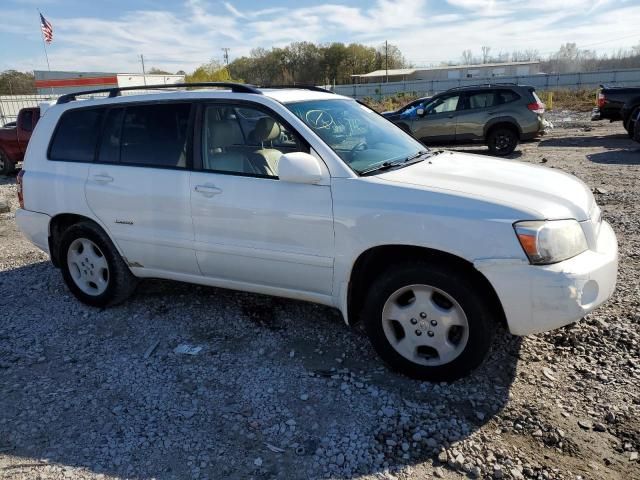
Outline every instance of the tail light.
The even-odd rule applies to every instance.
[[[544,114],[545,110],[545,104],[541,102],[535,102],[527,105],[527,108],[531,111],[537,114]]]
[[[604,107],[605,103],[606,103],[606,99],[605,95],[601,92],[599,92],[598,95],[597,102],[597,106],[600,108]]]
[[[23,182],[24,170],[22,169],[18,172],[17,177],[17,194],[20,208],[24,210]]]

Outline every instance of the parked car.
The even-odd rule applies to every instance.
[[[640,142],[640,110],[638,110],[632,120],[633,121],[634,129],[634,133],[633,138],[636,142]]]
[[[265,89],[239,84],[188,84],[228,88],[117,96],[122,89],[109,90],[109,98],[75,101],[75,95],[62,96],[40,119],[18,179],[17,224],[29,240],[49,254],[71,292],[85,304],[101,307],[118,304],[133,294],[139,279],[153,277],[300,299],[339,308],[347,325],[362,322],[376,351],[392,367],[415,378],[449,381],[467,374],[484,360],[500,322],[518,336],[554,329],[578,320],[611,297],[617,276],[617,241],[586,184],[568,174],[539,166],[455,152],[431,151],[370,109],[351,99],[316,89]],[[251,127],[241,119],[258,119]]]
[[[483,142],[487,144],[491,153],[500,156],[509,155],[514,151],[519,141],[530,140],[543,134],[546,126],[544,119],[545,106],[536,94],[534,87],[509,84],[468,86],[452,89],[434,96],[417,109],[415,116],[405,117],[400,116],[386,117],[424,143],[462,143]]]
[[[390,121],[394,121],[413,119],[417,118],[417,111],[419,108],[423,108],[427,101],[429,101],[431,97],[423,97],[409,103],[398,109],[394,111],[390,111],[382,112],[382,115]],[[399,123],[399,127],[405,125],[405,123]],[[404,129],[410,134],[409,128]]]
[[[609,87],[601,85],[598,95],[597,105],[592,112],[591,121],[597,121],[607,119],[611,122],[618,121],[622,121],[624,127],[631,138],[633,136],[634,128],[633,118],[637,117],[636,113],[640,112],[640,87]]]
[[[24,108],[19,111],[17,120],[13,126],[6,125],[0,129],[0,175],[6,175],[14,171],[17,163],[22,161],[32,132],[40,117],[40,109],[36,107],[34,108]]]

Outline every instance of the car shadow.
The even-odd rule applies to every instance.
[[[53,465],[130,478],[317,478],[328,474],[333,478],[353,478],[369,474],[381,474],[391,467],[424,464],[456,469],[455,463],[440,462],[437,455],[452,443],[465,438],[492,419],[508,403],[510,387],[515,378],[521,340],[500,330],[487,361],[470,376],[450,384],[413,381],[388,370],[374,353],[360,328],[348,329],[335,309],[302,302],[165,281],[143,281],[134,297],[119,307],[96,309],[79,304],[67,291],[57,270],[46,261],[0,272],[0,285],[5,293],[0,300],[0,455],[14,457],[38,470]],[[203,348],[195,355],[180,355],[173,351],[181,343]]]
[[[612,149],[630,147],[636,145],[625,132],[624,134],[602,135],[567,136],[547,138],[539,141],[539,147],[573,147],[584,148],[603,147]]]
[[[608,151],[585,155],[587,159],[595,163],[605,164],[634,165],[640,165],[640,144],[636,149]]]

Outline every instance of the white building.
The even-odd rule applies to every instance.
[[[540,73],[540,61],[527,61],[525,62],[493,63],[470,65],[442,66],[423,68],[417,68],[378,70],[364,74],[352,75],[353,83],[375,83],[390,82],[425,80],[430,81],[468,79],[472,78],[487,79],[498,77],[529,76]]]

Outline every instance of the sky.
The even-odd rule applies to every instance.
[[[230,59],[249,54],[252,48],[282,46],[294,41],[333,42],[358,42],[377,47],[386,40],[398,46],[408,60],[418,67],[446,61],[460,61],[462,50],[469,49],[478,56],[482,45],[490,46],[493,54],[505,51],[537,49],[543,56],[556,51],[562,43],[571,42],[603,53],[640,44],[640,0],[326,0],[319,2],[304,0],[278,0],[267,2],[251,0],[0,0],[0,70],[15,69],[23,71],[47,69],[37,9],[53,24],[54,42],[47,47],[51,70],[69,70],[128,73],[141,72],[139,55],[144,54],[146,68],[156,67],[172,72],[180,70],[190,71],[211,59],[222,60],[222,47],[230,48]]]

